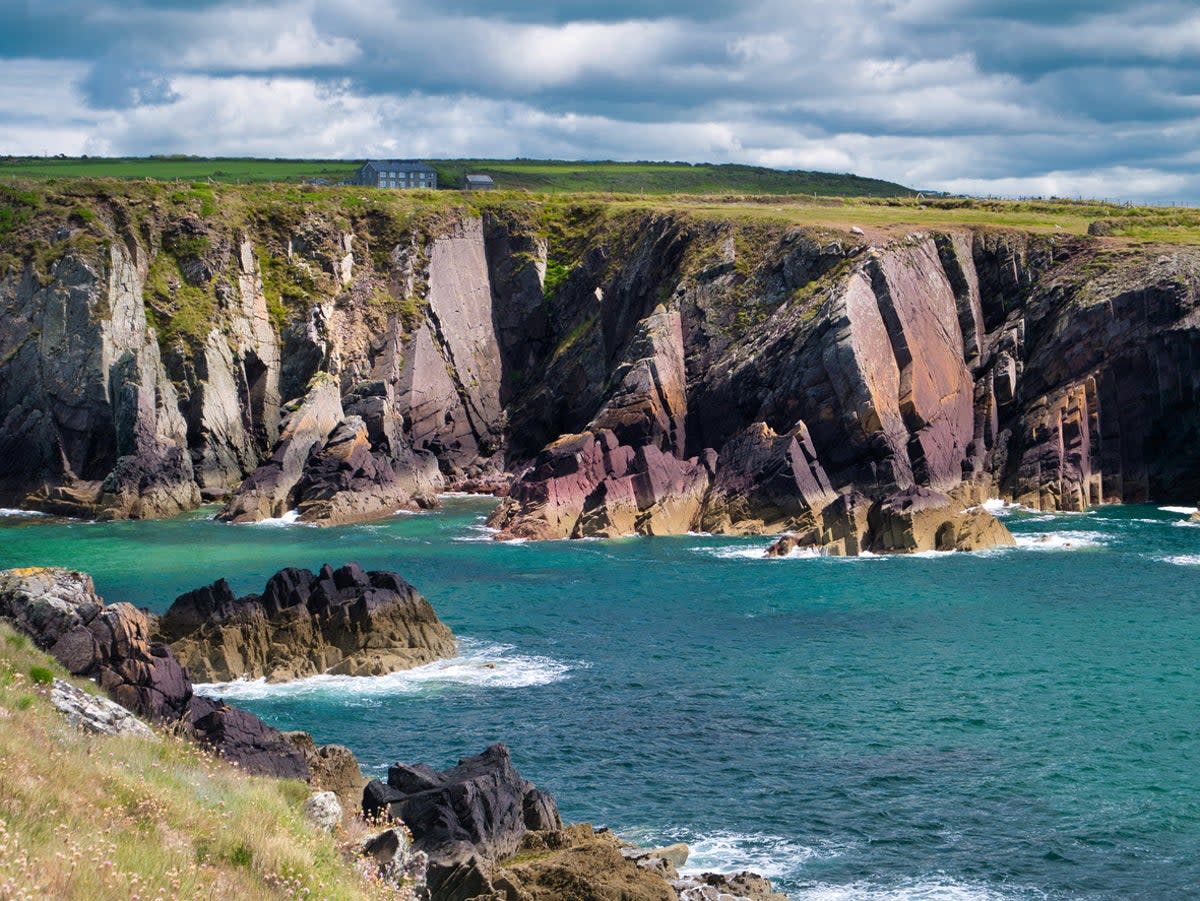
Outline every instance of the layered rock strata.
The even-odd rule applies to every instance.
[[[280,436],[270,458],[247,477],[235,491],[217,518],[230,522],[251,522],[280,517],[295,509],[299,522],[332,525],[375,519],[401,510],[434,507],[445,482],[431,453],[413,450],[400,436],[392,405],[388,402],[386,385],[380,382],[359,385],[347,396],[344,408],[336,383],[325,378],[314,385],[302,400],[286,409]]]
[[[270,578],[262,593],[237,597],[225,580],[181,595],[157,621],[157,632],[196,679],[213,682],[260,677],[275,682],[324,673],[358,676],[379,675],[432,662],[456,654],[456,640],[423,597],[394,572],[364,571],[354,563],[335,570],[326,565],[317,573],[300,569],[284,569]]]
[[[1108,501],[1186,501],[1200,494],[1196,289],[1200,255],[1188,246],[1127,247],[1108,240],[961,228],[868,244],[863,235],[578,206],[552,211],[501,203],[481,218],[459,208],[412,219],[376,211],[261,210],[249,219],[182,211],[141,204],[134,188],[49,203],[3,242],[0,302],[0,501],[86,517],[162,517],[237,489],[222,516],[240,522],[297,513],[306,522],[347,523],[429,503],[442,487],[481,487],[510,495],[492,521],[504,536],[541,538],[687,531],[806,534],[830,549],[911,547],[888,523],[913,489],[935,492],[961,513],[991,495],[1045,510],[1073,510]],[[920,539],[919,550],[1003,534],[985,521],[952,541]],[[69,214],[79,204],[93,204],[94,218]]]

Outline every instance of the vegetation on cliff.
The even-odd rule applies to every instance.
[[[91,681],[71,678],[52,658],[35,650],[29,640],[0,623],[0,897],[15,899],[55,898],[100,901],[205,898],[244,901],[255,899],[390,899],[398,896],[393,888],[365,883],[334,838],[306,822],[301,810],[310,788],[298,781],[249,776],[182,739],[162,732],[152,739],[90,734],[70,725],[49,703],[47,682],[57,677],[97,694]]]

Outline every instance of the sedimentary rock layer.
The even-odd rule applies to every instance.
[[[387,515],[400,507],[430,504],[442,486],[488,487],[510,495],[492,520],[504,536],[536,538],[686,531],[793,533],[837,551],[950,544],[922,527],[901,538],[889,520],[915,489],[934,493],[954,516],[991,495],[1054,511],[1110,501],[1189,501],[1200,494],[1198,252],[1186,247],[1124,247],[1106,240],[962,229],[869,242],[858,235],[587,207],[553,211],[500,203],[482,217],[457,209],[424,218],[348,208],[338,214],[269,208],[234,226],[221,201],[205,219],[190,211],[131,212],[140,187],[68,203],[93,203],[98,215],[85,221],[47,209],[6,239],[0,301],[0,500],[79,516],[164,516],[233,491],[222,517],[241,522],[297,511],[305,522],[340,523]],[[981,513],[954,545],[1003,536]]]

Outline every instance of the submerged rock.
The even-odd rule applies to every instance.
[[[276,682],[325,673],[360,676],[381,675],[453,656],[457,652],[453,634],[437,617],[430,604],[397,574],[383,571],[366,572],[353,563],[335,570],[325,565],[319,573],[298,569],[284,569],[272,576],[261,595],[236,596],[225,580],[181,595],[158,621],[158,630],[177,657],[198,680],[218,682],[241,678],[264,678]]]

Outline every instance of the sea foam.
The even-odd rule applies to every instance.
[[[289,697],[297,698],[344,697],[350,702],[400,694],[412,694],[455,687],[512,689],[550,684],[567,678],[570,671],[585,664],[570,664],[547,657],[514,654],[514,646],[460,637],[458,656],[411,669],[381,676],[318,675],[282,683],[267,683],[264,679],[195,684],[194,689],[197,694],[234,701]]]
[[[1185,566],[1200,566],[1200,554],[1193,554],[1191,555],[1178,555],[1156,558],[1163,562]]]
[[[1091,549],[1103,546],[1107,543],[1106,536],[1100,532],[1077,531],[1064,531],[1034,534],[1018,534],[1014,536],[1017,548],[1028,550],[1057,551]]]
[[[1189,516],[1196,513],[1200,508],[1183,506],[1161,506],[1157,508],[1164,512],[1175,513]]]
[[[839,885],[820,883],[797,889],[789,889],[788,896],[796,901],[1034,901],[1048,897],[1045,893],[1035,889],[1007,888],[1001,890],[985,885],[958,881],[938,876],[926,879],[911,879],[889,885],[865,881]]]

